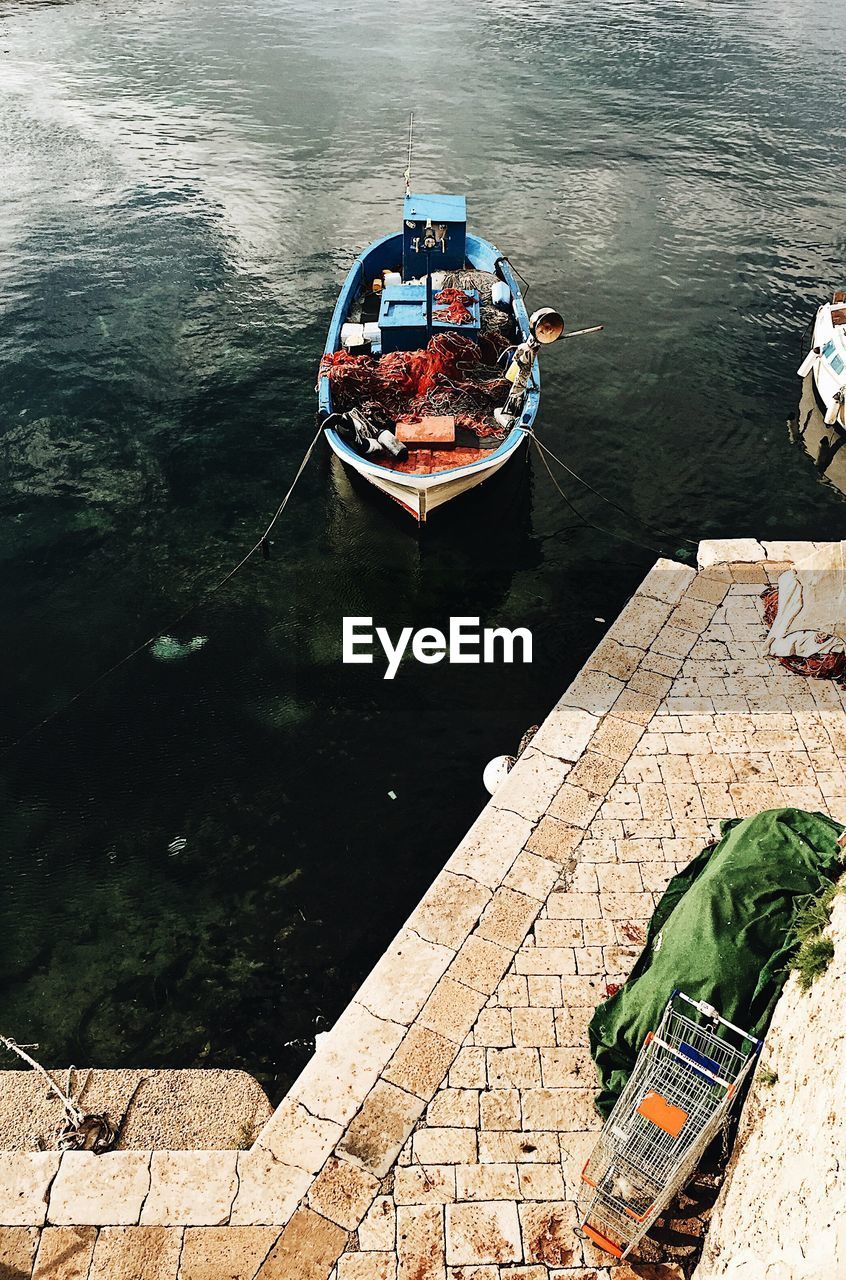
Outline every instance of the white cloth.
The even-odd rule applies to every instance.
[[[792,569],[785,571],[778,580],[778,610],[766,642],[767,652],[780,657],[795,656],[806,657],[846,651],[846,542],[825,545]]]

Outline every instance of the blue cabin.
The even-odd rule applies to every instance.
[[[404,199],[402,241],[402,283],[388,283],[382,291],[379,311],[380,349],[383,353],[424,348],[427,342],[426,278],[428,273],[462,270],[466,264],[466,202],[463,196],[407,194]],[[433,308],[431,332],[457,331],[474,340],[478,335],[480,324],[479,296],[468,293],[469,320],[459,323],[449,322]],[[428,250],[422,246],[427,236],[432,246]]]
[[[426,275],[428,255],[432,271],[459,270],[464,267],[466,258],[466,201],[463,196],[447,195],[423,195],[407,194],[404,199],[403,252],[403,280],[413,280]],[[433,226],[438,242],[429,255],[421,247],[428,222]]]

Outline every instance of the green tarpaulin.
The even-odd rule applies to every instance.
[[[825,816],[790,808],[767,811],[750,818],[723,822],[720,842],[705,849],[670,883],[653,916],[642,954],[622,990],[598,1007],[589,1026],[589,1039],[601,1086],[595,1105],[607,1117],[630,1073],[647,1032],[656,1028],[671,992],[677,988],[692,998],[708,1001],[727,1019],[759,1037],[765,1032],[787,974],[795,916],[803,898],[816,893],[843,868],[837,840],[843,828]]]

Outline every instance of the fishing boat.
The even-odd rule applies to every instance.
[[[803,379],[812,374],[814,389],[826,424],[842,431],[846,430],[846,291],[835,291],[831,302],[819,307],[814,321],[810,350],[797,371]]]
[[[549,307],[528,315],[514,267],[492,243],[467,231],[465,198],[455,195],[414,194],[406,184],[402,231],[375,240],[353,261],[333,311],[318,377],[318,406],[327,441],[340,460],[394,500],[422,524],[431,511],[494,476],[518,450],[535,422],[541,397],[537,350],[563,335],[563,318]]]

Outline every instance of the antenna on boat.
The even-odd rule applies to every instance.
[[[407,166],[404,174],[405,182],[405,192],[407,196],[411,193],[411,188],[410,184],[411,176],[413,137],[414,112],[411,112],[409,122],[408,144],[407,153]]]

